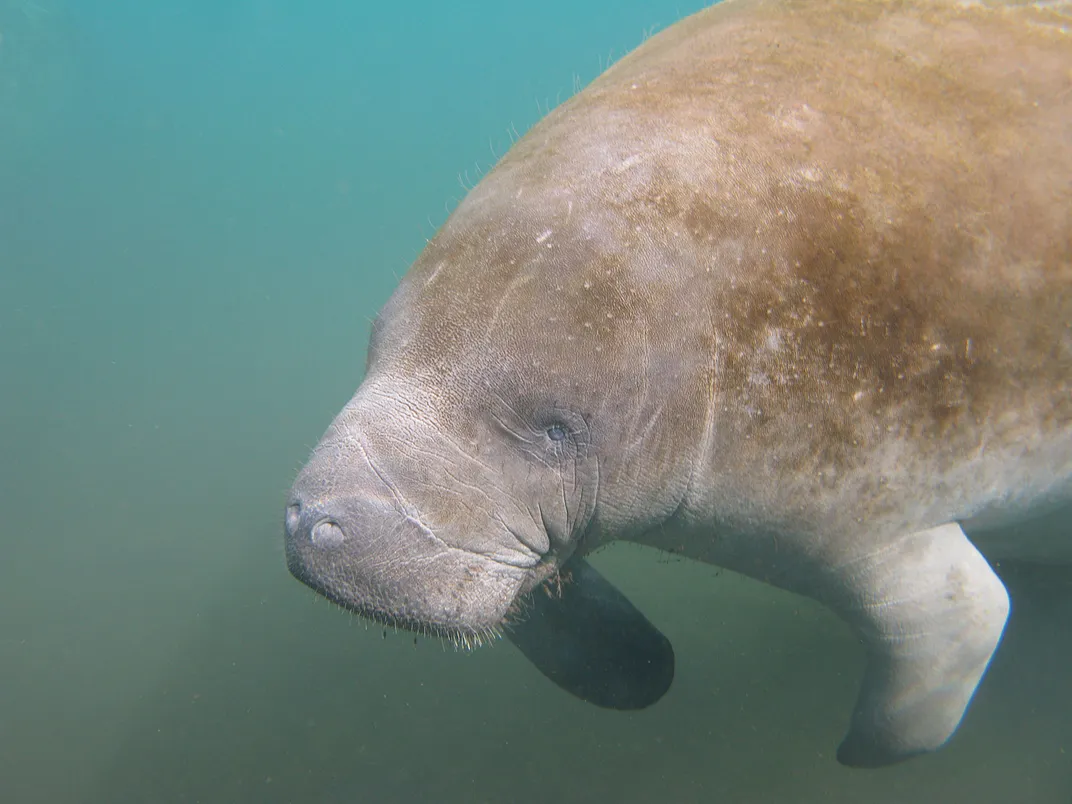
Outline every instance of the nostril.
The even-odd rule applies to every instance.
[[[313,544],[322,547],[334,547],[342,544],[345,540],[345,534],[341,527],[335,522],[329,519],[320,520],[313,528],[310,537]]]
[[[285,516],[285,526],[288,533],[292,536],[296,534],[300,522],[301,508],[300,503],[293,503],[287,506]]]

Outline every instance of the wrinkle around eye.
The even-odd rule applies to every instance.
[[[523,443],[532,443],[532,439],[527,437],[525,433],[516,429],[505,419],[497,414],[492,414],[491,419],[497,428],[498,428],[505,434]]]

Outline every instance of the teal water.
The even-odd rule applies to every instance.
[[[598,2],[369,4],[356,2],[0,0],[0,698],[0,802],[1033,802],[1068,804],[1072,794],[1071,607],[1045,598],[1022,606],[992,672],[954,744],[940,754],[873,774],[842,769],[832,759],[854,696],[862,657],[843,625],[816,605],[718,571],[623,546],[595,560],[676,644],[679,671],[674,689],[657,707],[632,715],[595,710],[558,692],[505,643],[468,654],[367,626],[321,601],[286,574],[280,525],[286,490],[308,451],[360,381],[369,321],[451,206],[523,129],[613,58],[701,4],[664,0]],[[1019,578],[1036,590],[1051,579]]]

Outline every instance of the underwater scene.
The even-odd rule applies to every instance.
[[[772,0],[491,3],[241,0],[0,0],[0,802],[16,804],[320,804],[416,802],[609,802],[1070,804],[1072,797],[1072,45],[1072,3],[1017,0]]]

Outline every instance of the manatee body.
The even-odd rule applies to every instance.
[[[559,685],[606,706],[644,706],[662,695],[674,673],[670,643],[582,558],[610,540],[626,540],[674,550],[819,600],[843,618],[868,647],[868,665],[839,759],[847,765],[878,766],[938,748],[953,734],[1001,638],[1010,602],[982,551],[1060,561],[1072,554],[1072,79],[1072,9],[1068,3],[949,2],[937,0],[726,0],[654,36],[532,129],[467,196],[417,260],[374,324],[365,380],[325,434],[293,486],[285,520],[288,566],[298,578],[347,608],[377,620],[470,643],[504,631]]]

